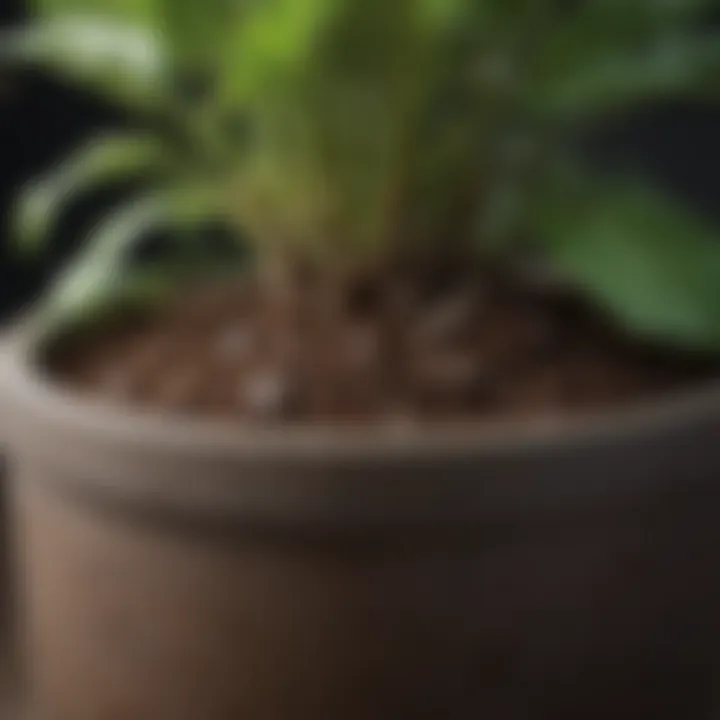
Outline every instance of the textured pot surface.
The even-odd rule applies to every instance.
[[[8,506],[6,448],[3,439],[3,428],[8,419],[8,414],[0,402],[0,719],[9,716],[11,701],[16,693],[12,679],[12,670],[14,669],[16,652],[15,641],[15,625],[13,621],[15,613],[14,602],[14,576],[12,559],[13,551],[10,541],[12,533],[10,515]],[[0,357],[4,351],[7,331],[6,327],[0,327]]]
[[[28,659],[34,712],[39,720],[410,720],[421,718],[699,719],[709,717],[715,705],[713,672],[720,659],[720,394],[717,388],[622,414],[557,426],[427,428],[418,434],[381,430],[244,430],[115,411],[64,397],[33,371],[23,341],[5,358],[0,373],[3,399],[13,420],[5,427],[12,456],[24,567]]]

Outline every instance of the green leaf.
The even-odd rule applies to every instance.
[[[93,308],[118,287],[124,272],[124,255],[127,249],[155,227],[162,216],[162,206],[154,196],[136,201],[112,215],[89,239],[88,248],[59,275],[48,294],[45,312],[58,320],[81,316],[88,308]]]
[[[16,235],[19,245],[30,251],[37,251],[49,237],[62,211],[79,195],[99,185],[169,170],[171,163],[171,158],[167,150],[157,139],[151,136],[109,135],[91,141],[78,150],[49,175],[31,184],[20,199],[16,219]]]
[[[628,105],[656,99],[674,99],[680,96],[704,96],[712,93],[718,99],[717,82],[720,76],[720,38],[714,30],[703,30],[703,19],[707,11],[716,6],[716,0],[604,0],[577,3],[555,17],[538,45],[525,89],[531,108],[546,116],[568,116],[581,119],[595,114],[622,110]]]
[[[178,64],[185,70],[196,71],[216,71],[219,63],[224,56],[232,39],[234,28],[243,21],[248,10],[249,3],[236,0],[169,0],[157,0],[161,15],[163,28]]]
[[[191,184],[171,187],[137,199],[115,212],[88,237],[85,250],[62,272],[48,295],[47,312],[58,319],[78,317],[100,306],[105,307],[128,288],[148,287],[142,284],[145,275],[135,273],[129,262],[129,251],[153,232],[173,229],[177,231],[173,236],[181,243],[202,240],[196,236],[189,236],[187,230],[203,226],[208,221],[222,216],[222,207],[219,201],[219,194],[210,187],[202,184]],[[163,276],[168,283],[173,281],[175,269],[186,271],[187,267],[174,268],[169,264],[163,273],[153,275],[152,288],[158,288]]]
[[[165,0],[103,0],[99,3],[99,0],[33,0],[29,3],[32,10],[38,15],[51,18],[70,15],[87,14],[101,15],[106,18],[126,21],[145,25],[152,22],[159,17],[159,4]]]
[[[247,11],[251,3],[243,0],[133,0],[65,0],[35,0],[34,5],[40,18],[54,21],[72,16],[90,17],[105,24],[122,24],[151,29],[164,41],[168,54],[172,55],[173,63],[185,70],[213,70],[233,35],[232,30]]]
[[[10,30],[0,34],[0,64],[28,65],[65,78],[102,94],[112,101],[145,109],[157,110],[165,106],[170,88],[170,59],[162,38],[150,28],[130,24],[98,16],[73,15],[39,20],[26,29]]]
[[[647,47],[627,46],[611,40],[597,48],[589,46],[576,57],[567,57],[544,78],[539,78],[529,90],[531,105],[543,115],[581,117],[621,110],[630,105],[657,99],[671,99],[683,96],[719,100],[718,83],[720,76],[720,37],[714,34],[664,38]]]
[[[664,195],[635,184],[612,186],[583,184],[575,179],[570,183],[561,183],[539,201],[535,232],[555,269],[613,315],[630,331],[651,339],[699,349],[720,350],[720,235],[692,213]]]
[[[603,2],[585,2],[576,12],[580,19],[607,26],[611,25],[618,30],[638,30],[645,33],[655,32],[659,29],[675,28],[679,25],[691,25],[704,19],[706,14],[717,7],[717,0],[631,0],[603,0]]]
[[[321,33],[342,5],[330,0],[277,0],[271,3],[263,2],[253,3],[233,30],[223,64],[222,83],[223,94],[231,102],[243,103],[257,98],[258,94],[278,89],[278,84],[291,78],[298,82],[307,79],[308,64],[316,48]]]

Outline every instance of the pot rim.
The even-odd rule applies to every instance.
[[[586,413],[549,414],[525,419],[399,423],[390,421],[365,425],[290,423],[263,426],[256,423],[187,416],[130,405],[121,405],[73,392],[52,380],[39,366],[38,355],[43,344],[50,339],[50,333],[27,321],[5,336],[0,363],[0,385],[5,399],[46,422],[72,426],[90,437],[123,444],[127,449],[170,451],[181,449],[187,453],[231,460],[260,460],[276,457],[280,451],[285,459],[301,461],[324,456],[351,461],[432,457],[447,455],[480,455],[568,450],[621,440],[630,442],[690,424],[717,419],[720,426],[720,377],[684,390],[627,405]]]

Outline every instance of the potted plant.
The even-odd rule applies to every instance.
[[[720,67],[717,36],[696,29],[705,2],[604,2],[299,0],[111,3],[101,16],[82,0],[46,0],[36,24],[0,42],[1,55],[67,75],[138,111],[132,132],[95,141],[31,190],[19,207],[19,235],[30,248],[47,236],[57,212],[82,189],[132,174],[145,192],[105,221],[9,344],[1,366],[5,433],[14,472],[23,563],[32,708],[38,718],[366,720],[433,717],[686,718],[711,712],[717,649],[720,392],[715,383],[720,337],[720,247],[703,221],[645,182],[589,172],[570,141],[589,120],[656,96],[707,95]],[[251,247],[251,257],[219,264],[205,251],[207,222],[221,220]],[[158,229],[177,242],[178,251],[138,267],[133,248]]]

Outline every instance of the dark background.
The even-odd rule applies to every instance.
[[[10,243],[9,217],[14,198],[24,182],[46,169],[82,138],[95,129],[119,123],[123,120],[89,98],[34,75],[15,75],[8,77],[0,74],[0,318],[6,318],[36,296],[48,277],[73,249],[84,228],[92,220],[88,208],[77,208],[63,224],[58,240],[43,259],[30,261],[19,256]],[[24,0],[0,0],[0,26],[22,22],[25,16]],[[94,211],[101,204],[102,198],[93,198],[91,205]]]
[[[0,76],[0,318],[5,318],[34,297],[52,272],[72,250],[97,211],[108,198],[95,197],[84,207],[74,208],[62,225],[57,242],[43,259],[31,261],[20,259],[9,243],[9,213],[15,195],[23,182],[48,166],[93,129],[121,123],[123,119],[84,96],[35,76]],[[604,128],[593,144],[600,157],[613,163],[639,166],[720,222],[720,109],[684,106],[652,108],[613,127]],[[0,0],[0,26],[22,21],[24,13],[23,0]]]

